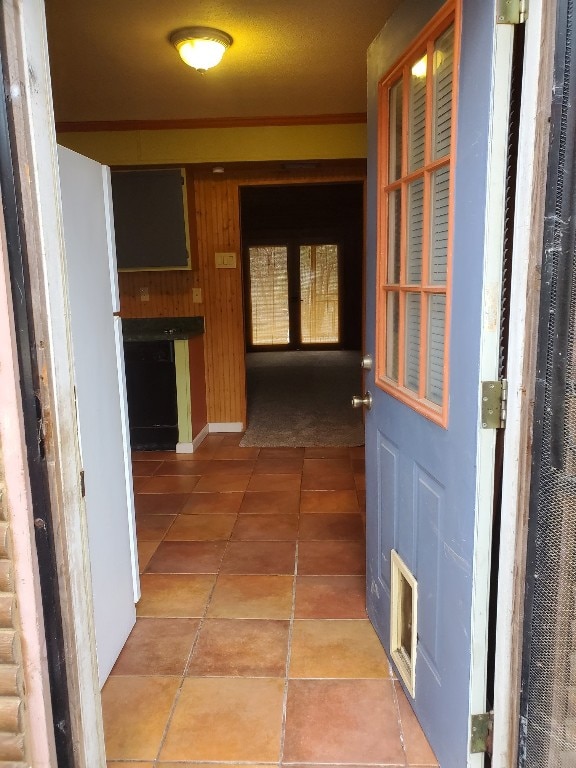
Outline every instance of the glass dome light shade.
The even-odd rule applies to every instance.
[[[221,60],[225,51],[232,44],[232,38],[225,33],[214,29],[199,27],[180,30],[172,34],[170,40],[177,49],[184,62],[193,68],[203,72],[217,65]]]

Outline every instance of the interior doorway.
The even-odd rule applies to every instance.
[[[345,183],[297,184],[271,186],[247,186],[240,189],[242,247],[244,256],[244,290],[247,351],[328,348],[358,350],[362,347],[364,190],[362,181]]]
[[[322,434],[324,445],[331,435],[338,445],[357,445],[362,442],[362,420],[360,414],[351,414],[350,399],[361,387],[360,352],[362,347],[364,190],[362,182],[242,187],[240,191],[242,248],[243,252],[248,421],[245,445],[294,445],[296,426],[301,439],[307,439],[306,445],[314,445],[314,433]]]
[[[253,351],[266,347],[298,349],[305,345],[339,345],[341,309],[340,249],[338,243],[301,243],[294,241],[280,245],[247,245],[245,263],[248,313],[246,317],[247,331],[247,348]]]

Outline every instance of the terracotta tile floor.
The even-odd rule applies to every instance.
[[[137,608],[138,620],[102,692],[108,766],[140,768],[203,768],[242,764],[243,768],[361,766],[438,766],[366,615],[364,591],[363,450],[356,448],[270,449],[239,448],[240,435],[210,435],[194,455],[154,452],[133,454],[142,595]]]

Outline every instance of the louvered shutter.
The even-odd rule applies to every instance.
[[[437,405],[442,405],[444,381],[444,358],[445,336],[446,306],[446,295],[430,295],[428,305],[428,352],[426,398]]]
[[[429,281],[431,285],[440,286],[446,286],[447,272],[449,225],[450,179],[450,171],[448,167],[443,167],[432,174],[432,208],[431,212],[430,267]]]
[[[407,235],[406,272],[406,280],[408,284],[420,284],[422,279],[423,231],[424,209],[424,180],[420,178],[408,185]]]
[[[400,178],[402,171],[402,149],[403,127],[403,80],[401,79],[390,88],[389,97],[389,170],[388,168],[389,181],[392,182]]]
[[[406,338],[405,351],[406,355],[405,368],[405,386],[416,393],[419,393],[420,365],[420,341],[421,319],[421,297],[419,293],[411,293],[406,295],[406,318],[405,322]]]
[[[435,43],[434,58],[433,101],[433,159],[445,157],[450,151],[451,139],[451,125],[454,49],[454,29],[452,25]]]
[[[426,126],[425,122],[426,114],[426,59],[425,57],[414,65],[410,82],[409,127],[409,158],[408,162],[409,172],[415,171],[424,165],[425,151]]]

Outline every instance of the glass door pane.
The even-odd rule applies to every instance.
[[[444,166],[433,172],[432,177],[431,223],[430,266],[429,282],[433,285],[446,286],[447,274],[449,227],[450,193],[450,170],[448,166]]]
[[[338,246],[331,244],[300,246],[300,288],[301,310],[301,342],[308,344],[339,343],[339,299]]]
[[[389,150],[389,181],[392,182],[400,178],[402,171],[402,139],[403,135],[402,116],[403,82],[401,79],[390,88],[389,97],[389,125],[390,129]]]
[[[288,282],[288,250],[286,246],[249,247],[250,296],[251,312],[251,340],[253,345],[286,345],[290,342],[289,325]]]
[[[409,293],[406,295],[405,308],[406,313],[405,326],[405,335],[406,339],[405,348],[405,386],[416,393],[419,393],[420,367],[420,344],[421,322],[421,297],[419,293]]]
[[[409,117],[409,130],[408,163],[410,172],[419,169],[424,165],[425,157],[426,122],[426,90],[427,58],[425,54],[412,66],[410,84]]]
[[[451,143],[451,127],[454,55],[454,29],[452,25],[435,43],[434,57],[433,128],[433,141],[432,146],[434,159],[449,155]]]
[[[428,363],[426,396],[431,402],[442,406],[444,382],[444,355],[446,312],[446,295],[437,294],[429,296],[428,307]]]
[[[422,280],[423,236],[424,208],[424,181],[421,177],[407,185],[408,194],[406,260],[406,283],[419,285]]]

